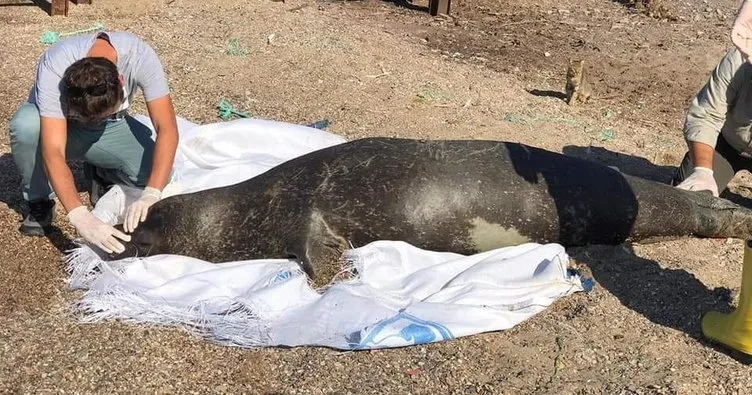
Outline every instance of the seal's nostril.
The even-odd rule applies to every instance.
[[[151,229],[142,226],[136,229],[131,240],[131,243],[135,251],[135,255],[140,256],[149,256],[155,249],[158,243],[158,233]]]

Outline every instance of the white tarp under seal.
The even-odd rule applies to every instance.
[[[529,243],[467,256],[452,253],[423,250],[399,241],[380,240],[345,252],[344,256],[356,276],[348,280],[334,283],[317,292],[308,285],[307,278],[295,261],[284,259],[262,259],[215,264],[184,256],[165,255],[105,262],[88,245],[82,244],[67,255],[70,287],[86,290],[78,306],[83,322],[119,319],[129,322],[180,326],[199,336],[221,344],[246,347],[275,346],[323,346],[347,350],[398,347],[442,341],[483,332],[508,329],[540,312],[560,298],[590,288],[592,283],[568,269],[568,257],[562,245]],[[282,162],[311,151],[344,142],[343,138],[322,130],[288,123],[255,119],[244,119],[198,126],[179,118],[181,138],[175,163],[175,179],[165,190],[166,196],[233,184],[255,176]],[[138,195],[138,191],[117,185],[98,201],[94,211],[97,216],[111,224],[120,222],[128,204]],[[136,116],[138,120],[151,127],[148,117]]]

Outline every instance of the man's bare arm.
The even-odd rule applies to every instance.
[[[703,167],[713,169],[713,164],[714,148],[709,145],[695,141],[689,143],[690,149],[690,155],[692,162],[695,167]]]
[[[156,133],[155,147],[151,173],[146,185],[161,190],[166,186],[173,165],[174,159],[179,137],[178,134],[176,118],[172,102],[171,97],[168,95],[157,99],[147,102],[147,108]]]
[[[41,148],[43,161],[51,186],[67,212],[69,212],[82,204],[77,191],[72,173],[66,162],[67,121],[64,119],[41,117]]]

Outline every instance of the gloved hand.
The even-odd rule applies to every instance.
[[[694,167],[693,172],[686,179],[676,186],[678,188],[691,191],[710,190],[715,197],[719,196],[717,185],[713,175],[713,170],[705,167]]]
[[[752,55],[752,1],[748,0],[744,0],[741,5],[734,20],[731,33],[731,40],[733,43],[746,58]]]
[[[71,223],[85,240],[97,246],[108,253],[116,252],[119,253],[125,250],[124,246],[114,238],[117,237],[124,241],[130,241],[131,237],[119,231],[113,227],[103,222],[97,218],[84,206],[79,206],[68,213],[67,217]]]
[[[161,199],[161,191],[155,188],[149,187],[147,186],[142,193],[141,197],[129,207],[126,213],[123,225],[126,232],[131,233],[137,227],[139,222],[143,222],[146,218],[149,208],[155,203]]]

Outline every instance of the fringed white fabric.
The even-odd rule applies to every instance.
[[[442,341],[482,332],[508,329],[543,310],[557,299],[589,288],[589,283],[567,269],[568,257],[561,245],[529,243],[468,256],[458,254],[423,250],[402,242],[384,240],[348,250],[344,255],[351,277],[318,290],[312,289],[305,274],[293,259],[263,259],[216,264],[184,256],[164,255],[105,262],[89,245],[81,244],[66,256],[70,287],[86,290],[77,306],[85,323],[118,318],[127,322],[182,327],[197,336],[220,344],[244,347],[275,346],[322,346],[350,350],[398,347]],[[181,119],[181,138],[175,170],[176,181],[167,188],[173,195],[244,181],[292,157],[345,141],[340,137],[313,128],[270,121],[242,119],[223,123],[195,126]],[[138,191],[118,186],[101,198],[95,209],[95,215],[112,224],[120,222],[125,208]],[[141,121],[150,126],[147,118],[141,116]]]
[[[66,268],[69,276],[67,282],[72,289],[87,289],[97,277],[101,271],[100,267],[104,265],[104,261],[87,245],[78,240],[73,242],[78,246],[70,251],[69,250],[65,258]]]

